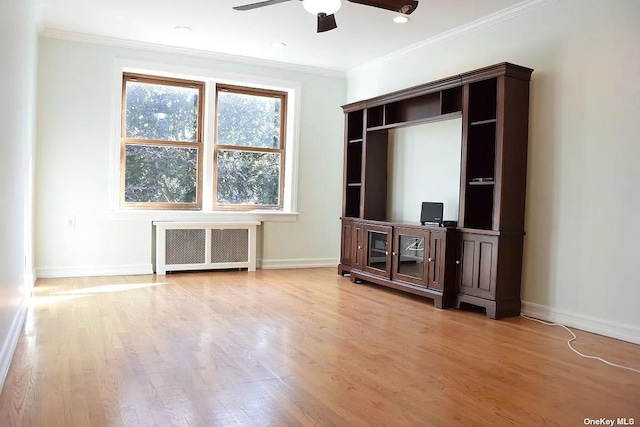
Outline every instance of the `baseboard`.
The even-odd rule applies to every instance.
[[[263,259],[258,261],[258,268],[263,269],[288,269],[309,268],[332,267],[337,267],[340,261],[336,258],[311,258],[309,259],[275,259],[267,260]]]
[[[37,279],[37,273],[35,268],[26,274],[25,281],[25,285],[28,289],[32,289]]]
[[[0,391],[2,390],[10,367],[11,363],[22,329],[26,316],[28,308],[26,304],[21,304],[14,318],[7,336],[0,350]]]
[[[631,325],[608,321],[575,313],[571,313],[559,310],[546,306],[530,302],[522,301],[522,306],[521,313],[528,316],[538,319],[561,324],[585,331],[617,339],[629,342],[636,344],[640,344],[640,328]]]
[[[75,277],[104,276],[146,275],[154,274],[152,264],[115,265],[95,266],[67,267],[41,267],[36,270],[37,278],[52,278]]]
[[[153,274],[152,264],[134,264],[132,265],[94,266],[70,267],[41,267],[36,269],[36,278],[42,278],[84,277],[97,276],[143,275]],[[339,260],[336,258],[312,258],[308,259],[286,259],[258,260],[257,267],[263,269],[283,269],[306,268],[337,267]]]

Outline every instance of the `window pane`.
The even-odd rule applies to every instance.
[[[131,203],[144,202],[167,203],[196,203],[197,162],[198,152],[197,148],[166,147],[139,145],[126,145],[125,190],[125,201]]]
[[[224,205],[234,204],[243,205],[258,205],[279,206],[280,168],[280,153],[263,153],[239,151],[219,150],[217,163],[218,171],[217,194],[217,203]]]
[[[217,128],[218,136],[217,140],[218,144],[268,148],[280,148],[281,98],[243,94],[221,91],[218,94],[218,121]]]
[[[126,81],[126,128],[125,137],[130,138],[156,140],[196,142],[198,137],[197,132],[198,99],[199,89],[193,88],[181,87]]]

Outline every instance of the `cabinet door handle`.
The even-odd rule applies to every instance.
[[[433,262],[433,259],[429,257],[428,260],[428,262]]]
[[[362,248],[362,247],[360,244],[357,248],[359,249],[357,250],[361,250]]]
[[[388,251],[387,251],[385,251],[385,255],[387,255],[388,257],[389,253]]]
[[[456,260],[456,264],[459,265],[461,264],[461,261],[460,260]]]
[[[392,255],[395,256],[396,256],[396,252],[392,252]]]

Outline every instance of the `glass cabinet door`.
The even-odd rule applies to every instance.
[[[396,279],[422,286],[426,286],[428,273],[426,262],[428,257],[429,237],[429,232],[415,229],[399,227],[395,229],[393,250],[394,258],[394,263],[393,272]]]
[[[419,279],[424,279],[425,243],[425,238],[416,236],[404,235],[399,235],[399,246],[397,254],[398,264],[398,273],[406,276],[410,276]]]
[[[392,228],[387,226],[365,225],[364,230],[365,251],[364,270],[370,273],[389,279],[391,276],[391,244]]]
[[[388,267],[387,263],[388,253],[387,246],[388,238],[388,234],[386,233],[368,230],[368,246],[367,267],[386,271]]]

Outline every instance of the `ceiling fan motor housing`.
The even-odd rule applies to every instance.
[[[312,14],[317,15],[322,14],[329,15],[333,14],[339,10],[341,6],[341,0],[303,0],[303,6],[305,10]]]

